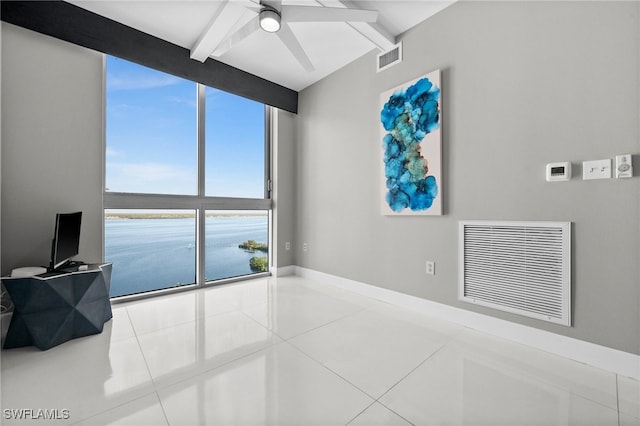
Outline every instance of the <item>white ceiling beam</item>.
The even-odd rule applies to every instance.
[[[210,22],[191,49],[190,58],[201,62],[205,61],[222,41],[241,18],[246,10],[244,2],[240,2],[224,0],[214,14]]]
[[[342,22],[346,21],[363,22],[376,22],[378,15],[377,11],[370,10],[354,9],[339,7],[324,7],[300,6],[291,5],[293,6],[282,6],[281,13],[283,17],[287,22]]]
[[[372,42],[378,48],[382,51],[388,51],[395,47],[396,43],[396,38],[384,27],[380,24],[376,23],[358,22],[349,22],[348,25],[350,26],[363,36]]]
[[[236,31],[226,37],[214,50],[211,55],[215,57],[220,57],[234,46],[255,32],[260,31],[259,21],[259,17],[255,16],[254,18],[250,20]]]
[[[352,28],[370,41],[378,48],[383,51],[391,50],[396,44],[396,37],[389,32],[384,26],[377,22],[346,22]],[[352,1],[348,0],[318,0],[319,3],[326,7],[346,7],[352,9],[359,9],[358,5]]]

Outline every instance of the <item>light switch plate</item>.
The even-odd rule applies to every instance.
[[[610,179],[612,176],[611,159],[606,159],[602,160],[584,161],[583,164],[583,180],[604,179]]]

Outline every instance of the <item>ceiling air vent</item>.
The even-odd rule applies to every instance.
[[[377,55],[377,73],[392,66],[402,62],[402,41],[396,45],[392,49],[381,53]]]

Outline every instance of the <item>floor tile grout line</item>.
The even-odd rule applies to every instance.
[[[158,403],[159,404],[161,409],[167,425],[170,426],[171,426],[167,413],[162,400],[160,397],[160,393],[159,395],[158,390],[155,390],[155,393],[157,397]]]
[[[331,373],[347,383],[357,390],[362,393],[367,397],[372,399],[372,403],[376,402],[377,399],[353,383],[349,380],[327,366],[327,365],[316,359],[292,343],[287,341],[285,341],[289,346],[303,355],[313,362]]]
[[[638,388],[640,394],[640,381],[636,380],[637,379],[627,377],[623,375],[616,375],[616,386],[618,409],[619,416],[619,420],[620,426],[622,423],[621,415],[623,414],[626,416],[638,421],[638,424],[640,424],[640,400],[638,400],[638,405],[639,411],[633,413],[629,412],[622,413],[620,406],[621,398],[620,392],[621,380],[629,380],[633,381]]]
[[[175,386],[186,381],[194,379],[209,372],[217,369],[239,360],[253,355],[258,352],[273,348],[279,345],[286,345],[307,358],[314,363],[350,385],[356,390],[360,392],[365,396],[371,399],[371,403],[346,424],[350,423],[372,405],[379,401],[373,396],[361,389],[350,381],[331,369],[302,350],[290,342],[284,339],[280,342],[278,342],[242,356],[208,370],[199,372],[194,375],[159,387],[154,389],[154,393],[170,387]],[[414,424],[399,414],[385,406],[382,404],[386,409],[388,409],[411,425]],[[161,405],[162,401],[158,393],[158,399]],[[168,424],[171,425],[171,423],[167,419]],[[162,406],[165,416],[164,407]]]
[[[380,404],[383,407],[402,419],[409,425],[411,426],[415,426],[415,424],[404,417],[378,400],[375,400],[369,405],[360,412],[346,423],[345,426],[348,426],[361,415],[365,412],[370,408],[376,404]]]
[[[242,310],[234,307],[234,308],[227,311],[214,313],[210,314],[199,314],[193,319],[181,321],[176,323],[165,326],[155,329],[146,331],[138,332],[131,319],[130,320],[132,328],[135,334],[142,336],[153,333],[181,326],[201,320],[203,321],[216,316],[228,314],[234,312],[242,312]],[[128,312],[128,316],[130,316]]]
[[[447,345],[452,339],[445,343],[438,349],[428,356],[382,394],[377,398],[371,395],[335,371],[325,364],[291,342],[288,341],[294,338],[291,338],[285,342],[317,364],[343,380],[368,397],[372,398],[374,401],[360,412],[346,424],[347,426],[368,409],[376,403],[378,403],[405,421],[412,426],[415,424],[410,421],[380,401],[380,399],[412,373]]]
[[[300,332],[292,336],[286,337],[282,336],[272,329],[260,323],[243,310],[243,308],[239,308],[238,311],[241,312],[285,341],[287,341],[294,338],[313,331],[346,318],[359,314],[372,308],[371,306],[362,306],[358,304],[331,296],[313,288],[308,285],[301,285],[309,290],[339,302],[352,304],[357,308],[352,312],[343,315],[330,321]],[[253,306],[269,304],[268,302],[264,302]],[[371,299],[365,296],[361,296],[366,299]]]
[[[269,331],[285,341],[289,341],[290,340],[311,332],[349,317],[354,316],[365,311],[370,308],[363,308],[356,311],[345,314],[328,322],[318,325],[288,337],[284,337],[277,332],[261,323],[255,319],[245,312],[241,311],[242,313]]]
[[[193,372],[194,373],[176,380],[165,383],[154,381],[154,389],[157,391],[162,391],[174,386],[176,386],[187,381],[197,379],[198,377],[203,376],[213,371],[221,368],[227,366],[232,363],[254,355],[260,352],[273,348],[287,342],[281,341],[262,347],[233,359],[231,359],[213,367]]]
[[[98,411],[86,417],[80,419],[68,424],[71,426],[79,424],[92,418],[106,413],[110,411],[124,406],[125,405],[150,395],[156,391],[150,371],[139,341],[131,320],[129,313],[125,307],[123,307],[134,335],[124,338],[118,339],[115,341],[123,341],[131,339],[135,337],[138,348],[143,358],[150,380],[150,391],[141,395],[126,399],[120,403],[104,410]],[[96,337],[94,336],[86,336],[86,338]],[[113,343],[110,339],[109,344]],[[113,321],[113,317],[109,321]]]
[[[314,327],[296,334],[287,338],[280,336],[282,338],[286,341],[288,341],[301,336],[315,331],[329,325],[358,314],[364,311],[361,310],[347,314],[323,324]]]
[[[162,384],[162,381],[154,377],[150,369],[149,363],[141,344],[139,336],[144,336],[153,333],[181,326],[190,323],[196,323],[197,319],[165,327],[152,331],[139,334],[132,325],[137,344],[144,361],[151,383],[152,388],[156,393],[160,390],[164,389],[178,383],[188,380],[193,379],[198,376],[205,373],[234,361],[236,360],[231,360],[213,368],[201,371],[196,371],[192,374],[176,381],[165,384]],[[160,400],[159,393],[157,398]],[[255,351],[251,353],[258,352]]]
[[[357,418],[361,414],[377,402],[412,426],[414,424],[402,416],[379,401],[382,397],[414,371],[428,360],[450,342],[454,340],[455,336],[450,336],[444,344],[434,352],[428,356],[386,391],[381,396],[377,398],[371,395],[332,369],[321,361],[315,358],[290,341],[295,338],[309,333],[342,320],[368,311],[375,312],[378,306],[363,306],[327,295],[312,288],[313,290],[333,299],[338,301],[351,303],[358,306],[360,309],[348,314],[335,319],[326,323],[302,332],[288,338],[280,337],[293,348],[305,356],[318,365],[349,384],[366,396],[373,399],[373,402],[359,413],[347,423],[347,425]],[[361,297],[368,299],[365,295]]]
[[[550,379],[536,377],[532,377],[532,379],[539,383],[549,386],[555,389],[580,398],[590,402],[601,406],[610,410],[616,411],[617,408],[599,400],[597,398],[564,386],[557,382]],[[617,375],[615,374],[584,363],[536,349],[517,342],[511,342],[502,338],[498,338],[509,344],[517,345],[530,353],[538,353],[553,356],[551,357],[567,361],[572,364],[578,364],[589,368],[603,374],[612,375],[614,380],[614,386],[616,393],[614,397],[616,400],[616,406],[618,406],[617,392]],[[457,343],[462,346],[471,345],[465,341],[464,336],[458,336],[448,342],[449,343]],[[495,338],[496,337],[479,331],[483,336],[490,336]],[[473,346],[471,346],[474,351],[479,349],[473,349]],[[492,357],[495,355],[489,355]]]
[[[404,420],[411,425],[415,426],[415,424],[407,419],[403,416],[382,402],[381,399],[396,387],[419,368],[441,351],[449,344],[454,341],[454,339],[450,339],[439,348],[431,354],[414,368],[405,375],[382,394],[376,401],[378,403]]]
[[[320,360],[314,357],[290,341],[295,338],[341,320],[361,313],[367,311],[375,310],[375,307],[366,307],[363,309],[335,320],[323,325],[314,328],[307,331],[291,337],[285,340],[288,343],[294,348],[310,359],[314,362],[327,370],[348,383],[356,389],[374,400],[370,405],[359,413],[358,416],[368,409],[369,407],[377,402],[407,422],[408,424],[412,425],[414,424],[379,401],[380,399],[403,380],[447,345],[455,339],[451,337],[436,350],[419,363],[398,381],[377,398],[375,396],[371,395],[332,369]],[[357,416],[349,421],[350,424]]]
[[[247,314],[247,313],[240,311],[241,313],[249,319],[254,322],[258,325],[263,328],[268,332],[282,341],[283,342],[277,342],[276,345],[277,344],[288,341],[287,340],[287,339],[268,327],[258,321],[254,318]],[[270,345],[275,347],[275,343],[274,345]]]
[[[324,288],[324,285],[319,283],[309,284],[302,283],[302,285],[314,291],[332,299],[337,301],[350,303],[355,304],[355,303],[345,299],[341,298],[337,295],[330,294],[330,292],[326,292],[320,289],[315,288],[316,286]],[[338,287],[334,287],[334,289],[339,291],[343,291],[351,297],[354,298],[360,298],[364,299],[368,301],[373,301],[385,304],[387,304],[387,302],[357,293],[342,289]],[[370,306],[363,306],[358,304],[364,310],[375,308],[372,303]]]
[[[412,369],[400,379],[385,391],[376,401],[384,405],[380,400],[392,390],[396,387],[410,375],[432,358],[437,354],[443,350],[450,342],[446,342],[442,346],[432,353],[419,363]],[[387,408],[389,407],[384,406]]]
[[[347,426],[353,422],[358,417],[375,404],[378,403],[401,418],[405,421],[411,426],[414,426],[414,424],[396,412],[380,402],[379,399],[371,395],[353,383],[349,380],[330,368],[325,364],[303,351],[303,350],[292,343],[288,342],[285,342],[305,356],[317,364],[321,367],[327,370],[334,375],[343,380],[354,388],[373,400],[371,403],[346,423],[345,426]],[[386,391],[380,398],[387,393]]]
[[[141,344],[138,334],[133,326],[133,321],[131,321],[130,316],[128,311],[127,309],[127,314],[131,323],[134,334],[138,348],[145,364],[146,369],[152,386],[155,392],[156,389],[156,381],[155,381],[151,372],[150,366]]]
[[[369,308],[357,305],[360,309],[350,313],[329,322],[291,337],[287,339],[279,335],[275,332],[262,324],[246,313],[241,309],[211,315],[211,316],[201,318],[204,319],[219,315],[227,314],[231,312],[238,312],[248,318],[252,321],[259,325],[272,334],[282,340],[282,342],[276,342],[251,352],[230,360],[214,367],[200,371],[197,371],[187,377],[165,384],[163,384],[152,376],[146,356],[140,343],[139,336],[127,311],[128,316],[137,342],[149,374],[154,390],[160,390],[197,377],[241,359],[261,351],[275,346],[279,344],[287,342],[290,346],[299,349],[287,341],[293,338],[309,332],[363,311]],[[140,335],[144,335],[172,328],[197,321],[197,317],[196,319],[173,325],[153,331],[141,333]]]
[[[346,422],[345,426],[348,426],[360,416],[369,409],[376,404],[380,404],[383,407],[391,412],[403,420],[410,426],[415,426],[415,424],[396,412],[378,401],[374,401],[359,413],[347,423]]]
[[[105,414],[109,412],[123,407],[129,404],[137,401],[147,397],[154,394],[158,395],[155,389],[149,392],[131,399],[128,399],[114,406],[102,411],[97,412],[87,417],[80,419],[69,424],[69,426],[73,426],[81,424],[95,417]],[[157,401],[160,401],[159,396]]]
[[[375,404],[376,404],[376,401],[372,401],[371,404],[370,404],[358,413],[346,423],[345,422],[345,426],[348,426],[356,419],[361,415]]]
[[[616,389],[616,393],[617,413],[617,420],[618,426],[621,426],[620,406],[619,391],[619,378],[617,374],[615,375]]]
[[[384,404],[378,400],[378,401],[375,402],[379,404],[396,415],[401,418],[405,421],[411,426],[415,426],[415,423],[414,423],[410,421],[402,415],[397,412],[391,408]]]

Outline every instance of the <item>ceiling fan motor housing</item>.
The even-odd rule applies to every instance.
[[[281,26],[281,16],[279,12],[275,9],[269,6],[263,6],[259,14],[259,22],[260,26],[264,31],[273,33],[278,31]]]

